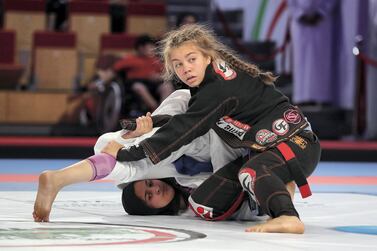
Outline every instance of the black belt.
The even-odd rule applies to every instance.
[[[302,171],[301,167],[300,169],[300,164],[297,159],[296,156],[292,150],[286,143],[282,142],[276,146],[279,151],[280,151],[287,163],[289,169],[300,191],[302,198],[304,198],[308,197],[312,195],[312,193],[306,178]]]

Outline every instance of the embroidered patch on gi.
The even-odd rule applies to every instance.
[[[251,128],[249,125],[245,124],[233,119],[228,116],[224,116],[216,122],[216,125],[220,128],[234,135],[240,139],[241,140],[243,140],[243,138],[247,131]]]
[[[290,109],[284,112],[284,117],[285,121],[287,121],[289,123],[293,124],[297,124],[301,122],[301,116],[297,110]]]
[[[249,167],[245,167],[247,168],[243,168],[238,175],[239,180],[244,190],[247,191],[247,192],[251,199],[257,202],[257,198],[256,198],[254,190],[256,177],[256,173],[255,170],[254,170]]]
[[[234,70],[229,67],[229,64],[224,61],[219,61],[221,62],[215,62],[213,65],[215,72],[220,75],[225,79],[223,80],[230,80],[234,79],[237,75],[237,74]]]
[[[188,200],[191,207],[195,214],[205,219],[212,219],[213,217],[213,208],[207,207],[203,205],[199,204],[195,202],[194,201],[191,196],[190,196]]]
[[[302,149],[304,150],[307,146],[308,142],[304,139],[301,137],[296,135],[296,136],[293,137],[289,140],[294,143]]]
[[[272,127],[273,132],[277,134],[278,135],[285,135],[289,130],[289,124],[283,119],[278,119],[273,122]]]
[[[266,129],[260,129],[256,134],[256,142],[261,145],[265,145],[265,144],[273,142],[277,140],[277,135],[274,133]]]

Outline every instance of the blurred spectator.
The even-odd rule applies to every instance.
[[[70,104],[71,109],[64,114],[63,122],[66,122],[91,127],[95,127],[99,133],[103,133],[117,129],[119,119],[122,111],[124,91],[121,83],[113,69],[114,63],[120,59],[112,55],[104,55],[99,57],[96,64],[96,74],[91,82],[81,90],[80,94],[77,94],[71,97]]]
[[[111,32],[114,33],[120,33],[125,31],[125,9],[128,1],[126,0],[109,0],[110,6],[111,27]]]
[[[164,99],[174,90],[170,83],[163,83],[162,76],[163,67],[162,63],[155,53],[156,47],[155,41],[147,35],[142,35],[137,38],[134,46],[136,54],[127,55],[122,59],[117,62],[114,66],[114,69],[123,73],[125,79],[126,103],[126,107],[129,109],[130,117],[136,117],[149,111],[154,111],[160,102]]]
[[[0,28],[3,28],[4,20],[4,5],[3,0],[0,0]]]
[[[198,22],[198,18],[196,14],[191,12],[182,12],[177,16],[177,20],[176,25],[178,27],[187,24],[192,24]]]
[[[368,66],[367,71],[368,77],[366,90],[367,100],[367,108],[366,135],[366,139],[372,140],[377,140],[377,98],[376,100],[377,92],[377,70],[376,66]],[[369,44],[368,52],[368,56],[376,60],[377,58],[377,0],[369,0],[369,38],[368,42]]]
[[[336,0],[288,0],[288,6],[292,17],[291,28],[292,40],[294,59],[294,67],[293,102],[303,105],[308,104],[332,104],[337,91],[334,81],[333,73],[335,69],[335,49],[337,45],[334,43],[336,34],[335,30],[339,28],[334,25],[334,17],[335,9],[340,6],[340,1]]]
[[[50,30],[59,31],[66,31],[68,26],[67,20],[68,14],[68,0],[48,0],[46,1],[46,5],[47,19],[48,27]]]

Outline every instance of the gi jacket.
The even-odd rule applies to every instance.
[[[220,137],[233,148],[246,147],[258,151],[263,151],[274,146],[278,143],[286,140],[299,132],[309,124],[297,108],[290,104],[287,98],[272,85],[267,85],[258,78],[254,78],[245,72],[232,70],[225,62],[214,62],[207,67],[205,77],[202,83],[197,87],[190,89],[192,95],[186,113],[175,115],[151,137],[140,142],[139,146],[118,150],[117,161],[132,161],[148,157],[155,164],[166,158],[173,152],[177,150],[182,146],[188,144],[194,139],[204,134],[213,128]]]

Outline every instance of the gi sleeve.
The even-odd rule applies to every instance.
[[[132,149],[122,149],[118,152],[117,161],[127,161],[135,157],[141,158],[147,156],[155,164],[166,158],[172,153],[184,145],[188,144],[196,138],[203,135],[211,129],[215,124],[217,120],[223,116],[232,113],[238,107],[239,101],[237,97],[231,96],[226,97],[226,93],[219,85],[213,84],[205,87],[190,99],[190,105],[186,113],[173,116],[168,123],[162,127],[151,137],[142,141],[139,146]]]

